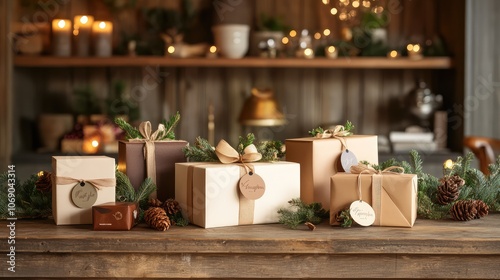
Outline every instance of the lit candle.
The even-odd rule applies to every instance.
[[[209,49],[206,55],[207,58],[216,58],[217,56],[217,47],[213,45],[212,45]]]
[[[334,46],[327,46],[329,47],[325,47],[325,54],[327,58],[337,58],[338,56],[338,51],[336,47]]]
[[[75,48],[77,56],[89,56],[89,51],[91,34],[92,26],[94,19],[92,16],[84,15],[78,15],[74,17],[73,33],[75,41]]]
[[[54,19],[52,22],[52,41],[53,55],[58,56],[71,56],[71,21],[66,19]]]
[[[96,133],[95,134],[88,136],[84,138],[83,145],[82,149],[83,153],[90,154],[94,154],[98,152],[100,148],[101,140],[100,134]]]
[[[95,21],[92,26],[92,30],[94,42],[94,51],[96,56],[102,57],[111,56],[112,54],[112,29],[113,31],[112,23],[108,21]]]
[[[420,45],[418,44],[408,44],[407,47],[408,54],[409,58],[415,60],[422,59],[423,57],[422,53],[422,49]]]
[[[307,48],[305,49],[304,50],[304,58],[310,59],[314,58],[314,52],[312,48]]]
[[[391,50],[387,55],[387,57],[393,59],[399,57],[399,55],[398,51],[395,50]]]

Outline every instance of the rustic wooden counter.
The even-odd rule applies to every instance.
[[[173,278],[331,278],[464,279],[500,279],[500,214],[491,214],[484,219],[467,222],[418,220],[413,228],[356,227],[345,229],[321,224],[315,231],[301,230],[290,230],[278,224],[204,229],[192,226],[183,228],[175,227],[166,232],[158,232],[140,225],[129,232],[93,232],[90,225],[66,226],[55,226],[52,220],[16,221],[15,236],[15,272],[8,271],[8,237],[10,233],[2,220],[1,240],[2,270],[1,277],[50,278]]]

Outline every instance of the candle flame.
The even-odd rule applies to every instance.
[[[392,50],[389,55],[390,55],[391,58],[396,58],[398,56],[398,52],[396,50]]]
[[[167,51],[169,54],[173,54],[175,51],[175,47],[173,46],[169,46],[167,50]]]
[[[212,53],[216,53],[217,51],[217,47],[215,46],[211,46],[209,50],[211,54]]]
[[[97,140],[93,140],[91,143],[91,146],[95,148],[99,146],[99,142]]]
[[[420,45],[419,44],[415,44],[414,46],[413,44],[413,51],[415,52],[419,52],[420,50]]]
[[[66,24],[67,23],[63,20],[59,20],[57,24],[59,28],[64,28]]]
[[[106,23],[103,21],[101,21],[98,26],[100,26],[98,27],[102,29],[106,28]]]
[[[334,53],[336,50],[337,49],[333,46],[329,46],[327,50],[329,53]]]
[[[407,50],[410,51],[414,50],[413,49],[413,44],[408,44],[407,46]]]
[[[307,48],[304,50],[304,54],[307,56],[309,56],[313,54],[313,50],[311,48]]]

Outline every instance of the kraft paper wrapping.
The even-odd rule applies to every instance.
[[[175,178],[176,194],[176,199],[181,206],[184,216],[189,219],[191,223],[206,228],[211,228],[247,224],[240,221],[240,201],[238,185],[241,174],[241,164],[198,163],[179,163],[175,165],[176,174]],[[300,196],[300,167],[298,163],[284,162],[276,162],[272,163],[250,163],[255,169],[255,173],[262,177],[266,187],[264,195],[260,198],[254,201],[253,220],[252,224],[258,224],[277,223],[279,218],[277,211],[283,207],[288,207],[288,201]]]
[[[152,197],[157,197],[159,200],[164,201],[169,198],[175,198],[175,163],[180,162],[186,162],[185,156],[182,150],[188,143],[181,140],[173,140],[171,141],[162,141],[154,142],[155,146],[156,182],[157,188],[157,192],[152,194]],[[119,147],[118,168],[128,176],[134,188],[138,189],[147,176],[146,163],[144,156],[144,142],[137,142],[119,141]]]
[[[116,230],[129,230],[137,224],[138,220],[138,204],[131,202],[111,202],[103,204],[99,205],[92,206],[93,220],[93,230],[109,230],[107,231]]]
[[[416,219],[418,202],[417,197],[418,186],[417,183],[417,175],[411,174],[384,174],[380,175],[360,174],[362,200],[368,203],[374,208],[375,214],[375,221],[374,225],[383,226],[408,227],[412,227]],[[338,225],[335,219],[335,214],[349,207],[352,202],[359,199],[358,186],[358,174],[349,174],[341,172],[331,177],[331,182],[330,225]],[[381,189],[373,189],[372,184],[374,179],[381,180]]]
[[[310,137],[306,138],[286,139],[286,160],[299,163],[301,170],[301,190],[300,197],[305,203],[320,202],[327,211],[330,204],[330,177],[340,171],[343,171],[340,164],[340,156],[342,152],[342,145],[339,140],[332,138],[321,139],[319,138]],[[378,153],[377,136],[371,135],[353,135],[345,137],[344,136],[348,149],[354,153],[359,161],[365,160],[373,164],[378,164]]]
[[[92,207],[83,209],[76,206],[71,199],[71,191],[76,184],[74,182],[67,184],[57,184],[55,178],[62,177],[84,180],[111,178],[115,178],[115,159],[110,157],[102,156],[52,156],[52,209],[54,220],[57,225],[80,224],[92,224]],[[94,205],[115,201],[115,191],[116,183],[111,186],[100,187],[97,191],[97,199]]]

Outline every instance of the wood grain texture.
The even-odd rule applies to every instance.
[[[322,224],[314,232],[305,229],[291,230],[276,224],[203,229],[192,225],[184,228],[172,227],[168,232],[159,232],[140,225],[127,232],[92,231],[90,225],[56,226],[52,220],[34,221],[16,221],[16,277],[34,278],[53,277],[76,278],[88,277],[109,278],[117,277],[144,278],[166,277],[171,278],[305,278],[357,278],[372,279],[383,278],[406,279],[496,279],[500,273],[498,265],[500,258],[500,214],[491,214],[483,219],[467,222],[418,220],[413,228],[367,227],[356,227],[345,229]],[[7,270],[0,272],[1,277],[10,277]],[[3,231],[0,237],[5,240],[7,232]]]
[[[13,2],[10,0],[0,2],[0,20],[1,24],[0,31],[0,58],[2,62],[0,65],[0,71],[2,74],[0,77],[0,135],[5,135],[4,137],[0,137],[0,163],[4,166],[11,164],[10,159],[12,152],[12,138],[11,136],[13,131],[12,126],[12,121],[13,117],[12,110],[12,65],[13,61],[12,54],[12,44],[10,30],[11,20],[11,16],[10,12],[13,7]]]

